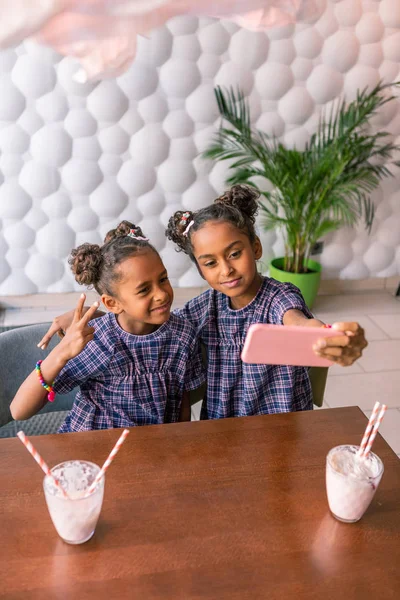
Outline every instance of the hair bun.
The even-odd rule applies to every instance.
[[[75,276],[75,280],[80,284],[87,285],[93,285],[99,280],[101,271],[103,264],[103,259],[100,245],[85,243],[77,248],[72,250],[70,257],[68,261]]]
[[[218,203],[233,207],[235,208],[245,215],[254,223],[259,206],[258,201],[260,194],[255,188],[246,185],[238,184],[229,189],[221,196],[214,201]]]
[[[125,237],[129,234],[131,230],[135,230],[135,235],[139,237],[146,237],[142,232],[141,228],[132,223],[128,221],[124,220],[114,229],[110,230],[106,235],[104,241],[105,244],[110,242],[116,239],[121,237]]]
[[[166,232],[165,233],[168,239],[177,244],[181,250],[185,251],[187,244],[187,239],[184,234],[187,228],[188,224],[192,221],[194,217],[193,212],[189,211],[177,211],[169,220]]]

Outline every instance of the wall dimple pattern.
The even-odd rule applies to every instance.
[[[137,57],[127,72],[115,80],[81,84],[72,79],[80,65],[30,41],[0,52],[0,295],[79,290],[66,262],[70,250],[83,242],[100,243],[106,232],[124,218],[141,226],[165,259],[174,285],[195,286],[204,284],[194,265],[165,239],[164,228],[175,210],[196,210],[210,203],[225,187],[228,164],[213,164],[198,155],[212,139],[219,121],[213,90],[215,84],[242,87],[249,99],[254,124],[269,134],[278,136],[286,145],[302,148],[315,129],[321,110],[326,110],[343,92],[351,99],[359,88],[375,85],[381,78],[390,83],[400,77],[400,14],[398,0],[344,0],[327,3],[326,12],[312,25],[289,26],[256,34],[233,23],[206,18],[181,17],[152,32],[149,38],[138,37]],[[327,236],[321,259],[325,277],[360,278],[393,275],[400,272],[400,196],[397,178],[385,180],[373,196],[377,214],[370,237],[361,224],[353,230],[344,229]],[[392,102],[373,119],[373,127],[388,129],[397,143],[400,138],[400,105]],[[283,241],[279,233],[259,230],[265,251],[260,264],[265,271],[269,258],[283,252]]]

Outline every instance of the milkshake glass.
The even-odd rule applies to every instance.
[[[357,453],[359,446],[349,445],[343,445],[332,448],[326,458],[326,484],[328,501],[331,512],[338,520],[351,523],[359,520],[363,515],[369,506],[382,477],[384,469],[381,459],[370,451],[366,459],[360,458]]]
[[[100,466],[86,461],[74,460],[61,463],[52,468],[52,472],[69,497],[65,498],[49,476],[45,476],[43,484],[48,509],[55,528],[62,539],[69,544],[80,544],[86,542],[93,536],[102,506],[104,489],[104,476],[100,479],[91,495],[84,497],[100,470]]]

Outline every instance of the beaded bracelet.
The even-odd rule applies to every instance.
[[[48,401],[53,402],[55,398],[55,393],[52,386],[46,383],[44,379],[43,378],[41,371],[41,366],[42,360],[39,360],[36,364],[35,369],[37,373],[39,380],[41,384],[45,389],[48,393]]]
[[[325,324],[321,327],[326,328],[332,328],[332,325],[328,324]]]

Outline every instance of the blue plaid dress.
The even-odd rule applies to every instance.
[[[282,324],[284,314],[291,309],[298,309],[308,317],[312,317],[298,289],[290,284],[281,283],[269,278],[264,278],[255,299],[244,308],[237,310],[231,310],[228,297],[216,290],[209,290],[190,301],[177,313],[195,325],[201,340],[207,350],[208,367],[207,374],[207,396],[201,414],[201,419],[211,419],[305,410],[312,410],[312,398],[311,387],[307,368],[301,367],[247,364],[242,362],[240,356],[249,326],[254,323]]]
[[[109,313],[89,323],[96,328],[94,338],[76,358],[70,360],[55,380],[54,388],[57,393],[67,393],[77,386],[81,387],[73,406],[59,432],[81,431],[167,423],[178,421],[183,392],[197,388],[206,380],[199,345],[194,327],[187,321],[173,314],[159,329],[149,335],[137,336],[124,331],[118,324],[114,313]]]

